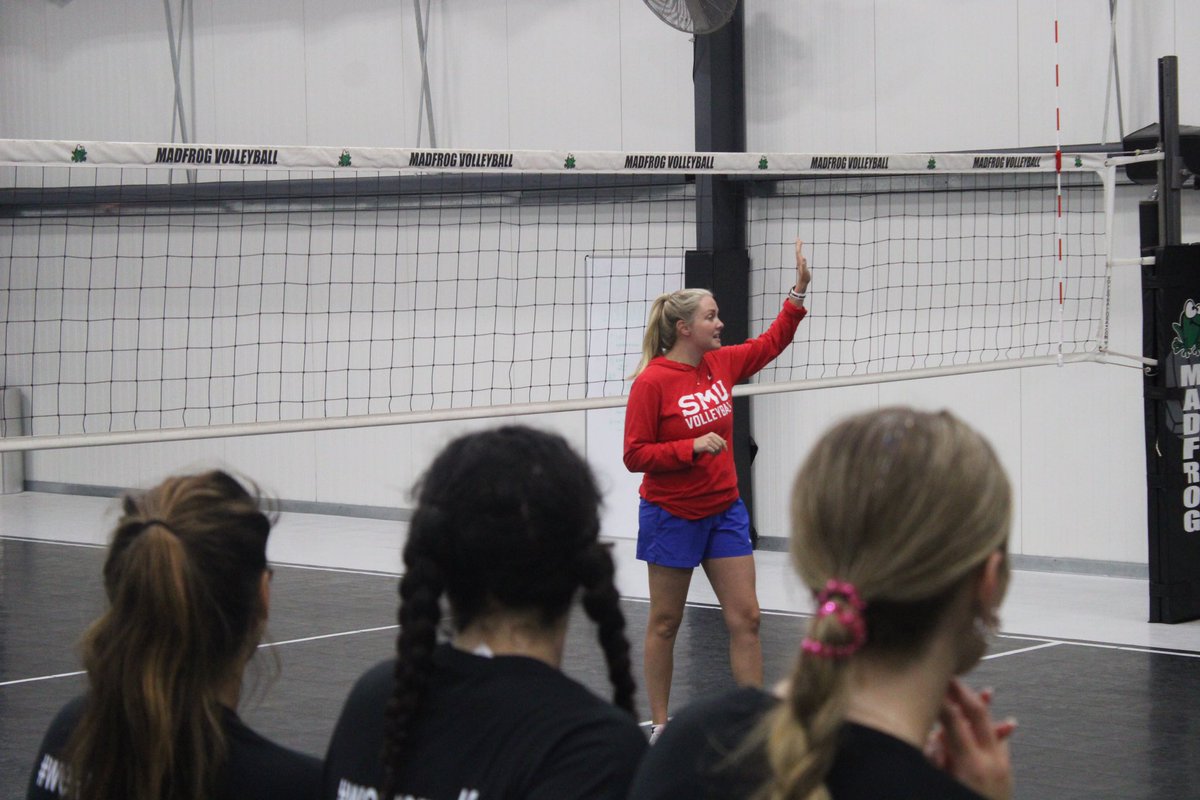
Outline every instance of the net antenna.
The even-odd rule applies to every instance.
[[[693,34],[710,34],[722,28],[732,17],[737,5],[737,0],[644,0],[645,4],[665,23],[678,30]]]

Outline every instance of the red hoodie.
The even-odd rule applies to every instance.
[[[716,455],[693,453],[693,439],[713,431],[730,443],[733,434],[731,387],[762,369],[788,346],[807,311],[785,300],[781,311],[766,333],[742,344],[726,346],[705,353],[697,368],[659,356],[653,359],[632,384],[625,417],[624,462],[629,472],[645,472],[639,494],[677,517],[696,520],[728,509],[738,498],[737,478],[731,446]]]

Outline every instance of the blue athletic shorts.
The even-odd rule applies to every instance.
[[[706,559],[751,555],[753,550],[750,538],[750,520],[744,503],[739,499],[728,509],[723,512],[696,520],[683,519],[642,498],[639,510],[639,527],[636,556],[640,560],[667,567],[694,568]]]

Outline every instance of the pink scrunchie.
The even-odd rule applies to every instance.
[[[823,642],[807,637],[802,642],[802,651],[819,657],[837,659],[845,658],[855,653],[865,644],[867,636],[866,626],[863,614],[867,606],[853,584],[831,578],[816,596],[818,606],[816,614],[817,620],[832,615],[851,633],[852,639],[849,643],[838,645]],[[837,597],[844,598],[844,603],[842,607],[833,599]]]

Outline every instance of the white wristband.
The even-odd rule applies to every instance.
[[[788,293],[788,297],[792,299],[801,304],[805,302],[806,293],[799,293],[795,291],[794,287],[790,287]]]

